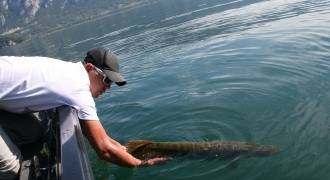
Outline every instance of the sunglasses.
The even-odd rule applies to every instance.
[[[108,87],[110,87],[112,83],[112,82],[106,75],[103,71],[95,66],[94,65],[95,70],[101,75],[103,76],[103,79],[102,80],[104,84]]]

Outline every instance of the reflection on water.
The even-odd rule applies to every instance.
[[[289,1],[279,0],[258,1],[254,0],[218,1],[187,0],[177,1],[158,0],[158,3],[124,12],[69,28],[63,31],[38,37],[12,48],[0,50],[0,54],[33,55],[44,55],[76,61],[82,58],[87,50],[98,45],[113,49],[121,58],[122,70],[128,80],[127,87],[116,87],[96,101],[103,124],[113,137],[124,143],[131,139],[206,141],[215,140],[234,140],[277,145],[282,151],[279,155],[263,159],[241,158],[239,167],[233,171],[225,167],[227,161],[179,159],[162,166],[130,170],[99,161],[92,149],[90,154],[96,179],[264,179],[324,179],[330,175],[327,167],[329,162],[330,120],[330,83],[328,79],[330,72],[329,52],[330,48],[330,2],[325,0],[293,0]]]

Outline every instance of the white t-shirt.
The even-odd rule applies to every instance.
[[[0,56],[0,108],[8,111],[17,113],[30,112],[35,112],[65,105],[70,106],[78,110],[78,116],[80,119],[91,120],[98,120],[95,104],[89,88],[90,83],[87,72],[81,62],[75,63],[44,57],[18,57]]]

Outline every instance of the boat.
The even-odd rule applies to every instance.
[[[76,110],[68,106],[62,106],[57,108],[39,112],[38,116],[42,125],[45,130],[45,135],[43,139],[35,143],[24,145],[21,149],[23,160],[21,164],[21,168],[19,178],[19,180],[73,180],[77,179],[82,180],[93,180],[94,178],[88,156],[84,137],[83,136]]]

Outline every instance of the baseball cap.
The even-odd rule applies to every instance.
[[[115,82],[118,86],[122,86],[126,84],[126,80],[123,77],[119,72],[119,68],[118,59],[116,55],[108,50],[104,48],[96,48],[88,51],[86,56],[84,60],[85,63],[90,63],[102,70],[111,81]]]

